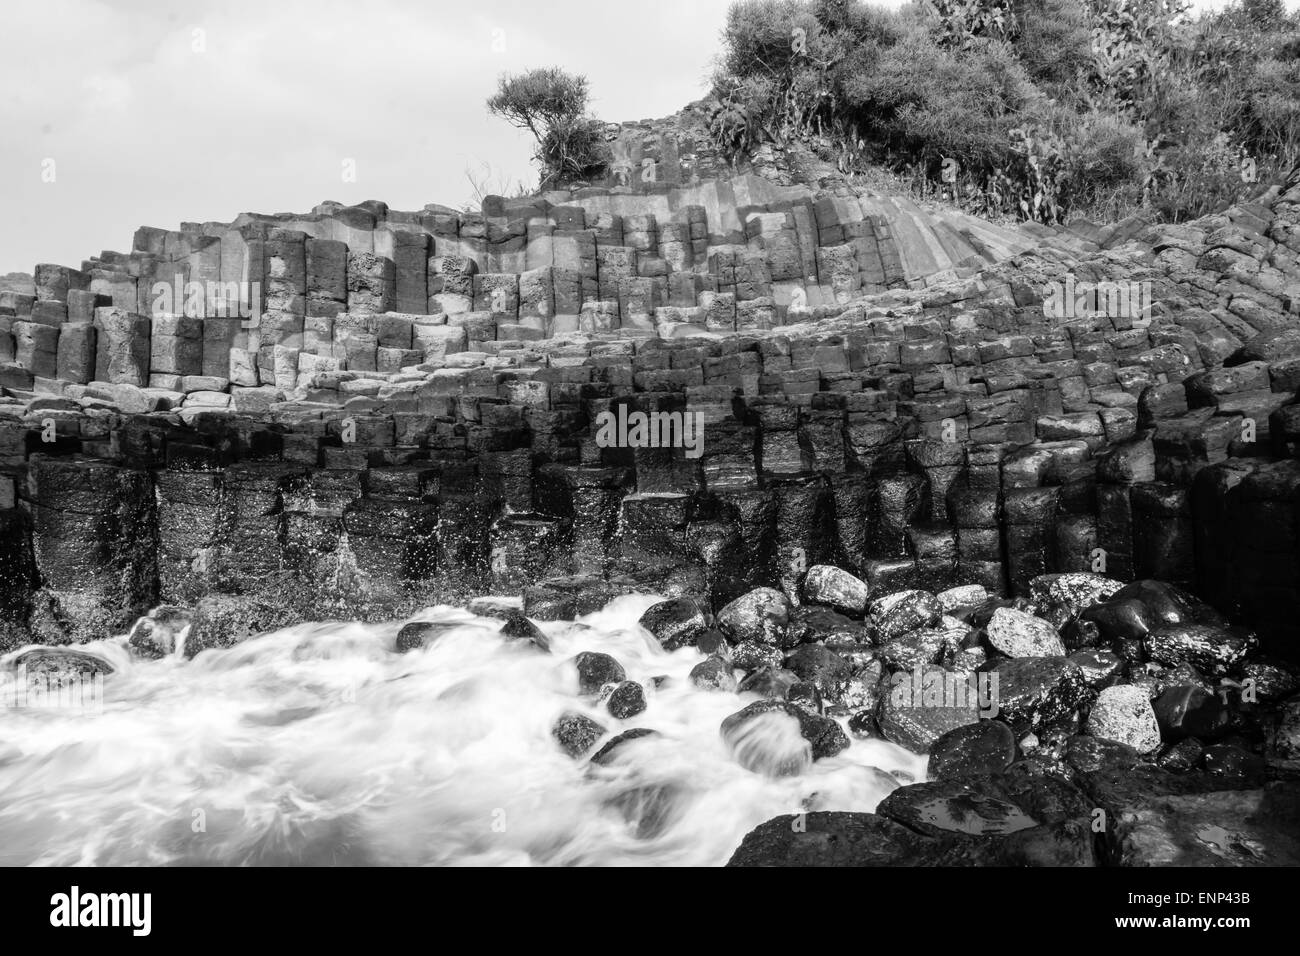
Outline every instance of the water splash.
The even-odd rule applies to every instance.
[[[784,727],[754,729],[754,744],[775,733],[780,777],[747,770],[720,737],[719,724],[756,697],[693,687],[686,676],[702,655],[690,648],[667,653],[635,622],[655,597],[627,596],[577,623],[543,624],[554,653],[549,656],[497,636],[499,622],[446,606],[430,608],[418,618],[450,625],[430,648],[402,655],[393,649],[400,624],[320,623],[292,627],[193,659],[132,660],[123,637],[82,647],[112,663],[100,716],[32,710],[0,712],[0,864],[439,865],[710,865],[724,863],[749,829],[776,815],[807,809],[872,810],[893,785],[890,770],[922,780],[925,760],[882,741],[857,741],[836,757],[811,763]],[[577,698],[577,675],[567,660],[584,649],[609,652],[647,689],[648,709],[627,721],[614,720],[596,700]],[[565,755],[549,733],[557,716],[576,707],[616,734],[636,726],[657,731],[619,746],[600,766]],[[749,752],[748,764],[763,769],[762,757]]]

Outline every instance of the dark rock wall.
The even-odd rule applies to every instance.
[[[737,294],[726,300],[730,322],[713,324],[721,275],[738,290],[750,281],[715,252],[692,278],[693,306],[632,305],[619,284],[607,327],[598,301],[577,293],[584,334],[568,335],[528,319],[523,279],[475,274],[454,293],[493,318],[493,334],[451,351],[437,335],[417,347],[421,319],[392,311],[430,295],[430,271],[397,272],[338,241],[267,232],[268,304],[256,349],[218,338],[208,320],[153,319],[87,301],[65,269],[37,268],[36,297],[0,292],[16,361],[0,369],[0,574],[5,640],[79,641],[125,627],[148,607],[237,593],[308,614],[396,615],[405,608],[475,593],[522,594],[535,617],[574,611],[628,589],[709,595],[715,606],[759,583],[789,590],[811,564],[838,563],[881,589],[977,582],[999,592],[1022,593],[1036,574],[1080,569],[1185,583],[1292,655],[1299,598],[1300,420],[1300,187],[1292,181],[1221,215],[1180,227],[1077,227],[1030,250],[864,289],[861,258],[852,259],[853,290],[831,288],[823,305],[770,308],[741,325]],[[682,449],[600,447],[595,416],[625,405],[629,411],[700,413],[706,424],[699,458]],[[1147,315],[1045,315],[1047,283],[1149,282],[1151,309]],[[95,349],[57,321],[53,345],[31,332],[38,303],[94,309]],[[332,308],[324,365],[275,340],[282,322],[303,333]],[[759,263],[799,254],[799,228],[780,241],[784,220],[754,226]],[[637,243],[663,242],[664,230],[653,218],[636,220]],[[847,219],[814,214],[828,241],[844,240]],[[80,369],[83,386],[58,376],[59,368]],[[386,352],[385,368],[351,360]],[[834,196],[820,196],[813,209],[835,210]],[[652,314],[646,329],[627,317]]]

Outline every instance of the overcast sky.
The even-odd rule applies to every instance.
[[[205,0],[4,0],[5,51],[0,58],[0,272],[30,271],[37,261],[74,265],[104,249],[127,251],[139,224],[175,228],[183,221],[229,221],[241,212],[305,211],[321,201],[381,199],[396,209],[417,209],[432,201],[461,207],[473,193],[465,172],[489,176],[495,192],[535,182],[528,139],[483,109],[500,73],[556,64],[589,77],[595,115],[613,121],[665,116],[704,94],[728,0],[482,0],[454,3],[423,0]],[[343,163],[354,163],[356,182],[343,181]]]

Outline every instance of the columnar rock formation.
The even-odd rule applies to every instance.
[[[996,593],[1022,593],[1044,571],[1087,570],[1181,582],[1258,630],[1264,642],[1291,654],[1300,583],[1297,531],[1300,349],[1300,191],[1295,179],[1227,212],[1184,226],[1002,227],[825,179],[816,187],[761,169],[728,173],[675,129],[632,124],[618,138],[609,183],[515,200],[490,199],[476,216],[433,205],[412,214],[374,203],[137,232],[132,249],[0,281],[0,604],[9,642],[83,640],[122,629],[151,605],[198,602],[261,625],[294,613],[385,614],[457,594],[524,595],[530,616],[567,613],[631,588],[706,597],[716,607],[758,583],[796,594],[798,575],[811,564],[834,563],[886,588],[981,583]],[[600,413],[627,411],[699,413],[705,424],[701,451],[598,441]],[[1052,310],[1053,291],[1104,282],[1143,285],[1150,309]]]

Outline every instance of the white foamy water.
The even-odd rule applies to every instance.
[[[798,775],[770,778],[743,768],[719,735],[720,722],[758,696],[696,689],[686,675],[703,658],[694,648],[665,653],[635,621],[657,598],[628,596],[574,623],[543,624],[554,651],[548,656],[496,636],[499,622],[448,607],[430,608],[417,619],[460,622],[429,648],[399,655],[393,647],[400,624],[309,623],[256,638],[229,650],[205,652],[194,660],[132,661],[121,638],[80,647],[113,663],[100,715],[37,709],[0,709],[0,865],[258,865],[715,865],[725,863],[748,830],[774,816],[806,809],[871,811],[894,784],[880,769],[923,779],[925,760],[883,741],[856,741],[839,756],[808,763],[779,721],[771,725],[777,762]],[[614,720],[595,699],[577,697],[577,674],[568,659],[584,649],[608,652],[647,690],[648,709],[627,721]],[[565,755],[550,731],[565,710],[582,710],[616,733],[639,726],[659,733],[621,747],[608,767]],[[743,741],[746,749],[762,748],[760,722]]]

